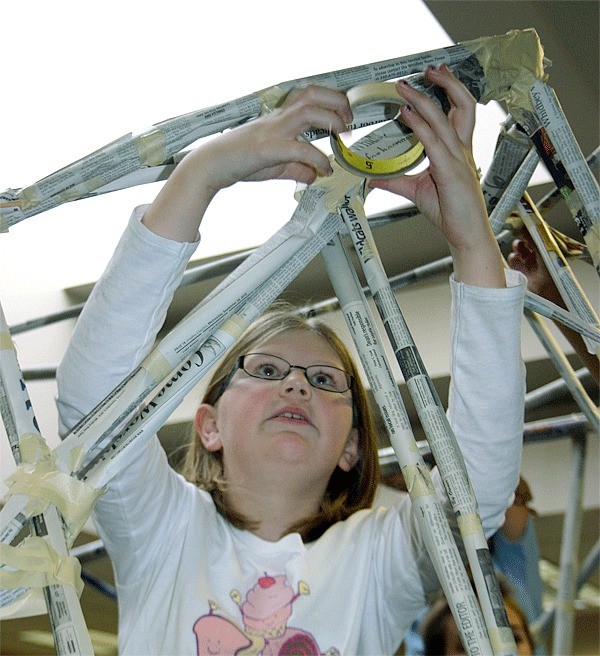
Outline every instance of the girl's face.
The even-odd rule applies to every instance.
[[[303,370],[292,368],[287,377],[280,381],[257,379],[238,369],[215,407],[202,405],[197,415],[196,426],[205,448],[214,451],[222,449],[225,478],[232,484],[254,481],[262,474],[275,484],[279,476],[286,481],[296,480],[309,487],[318,486],[323,492],[336,465],[348,470],[356,463],[358,450],[356,430],[352,428],[352,395],[350,391],[340,393],[317,389],[310,385]],[[251,352],[269,354],[283,358],[291,364],[306,367],[318,364],[344,368],[339,356],[326,340],[317,334],[301,330],[289,330],[252,347]]]

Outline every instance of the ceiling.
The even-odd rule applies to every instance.
[[[555,63],[549,70],[549,83],[555,90],[582,150],[587,155],[598,146],[599,138],[599,5],[597,1],[528,0],[430,0],[425,3],[443,26],[454,41],[459,42],[490,35],[501,34],[513,29],[534,27],[538,31],[546,56]],[[386,270],[391,277],[445,256],[447,251],[443,240],[415,219],[406,219],[377,229],[376,238]],[[105,639],[107,650],[100,653],[115,653],[109,643],[116,630],[116,603],[88,588],[82,600],[84,611],[99,640]],[[54,653],[53,647],[34,646],[19,639],[19,632],[25,629],[48,632],[48,619],[44,617],[4,623],[0,654],[39,654]],[[287,294],[294,300],[309,298],[316,302],[333,295],[322,265],[316,261],[292,286]],[[215,280],[205,283],[197,283],[179,291],[169,317],[170,324],[187,312],[206,291],[214,286]],[[528,374],[528,387],[533,388],[556,377],[552,367],[545,361],[530,364]],[[548,223],[577,239],[581,239],[572,221],[560,208],[547,215]],[[555,524],[544,527],[541,539],[548,556],[556,558]],[[549,416],[575,411],[569,399],[530,417]],[[597,512],[586,519],[586,545],[594,543],[598,521]],[[105,578],[110,578],[110,564],[103,558],[90,567]],[[73,302],[83,301],[89,292],[89,286],[70,290]],[[531,190],[534,199],[540,198],[547,190],[546,186]],[[442,380],[440,396],[444,396],[446,381]],[[399,248],[403,257],[397,257]]]

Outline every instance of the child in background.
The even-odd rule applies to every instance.
[[[99,531],[113,562],[119,598],[119,641],[122,654],[392,654],[410,625],[439,586],[408,499],[389,509],[369,509],[378,477],[376,449],[364,390],[346,348],[325,326],[278,311],[254,324],[218,368],[194,420],[197,434],[186,470],[191,482],[171,470],[156,437],[140,451],[130,450],[125,467],[112,479],[94,512]],[[397,87],[408,103],[401,116],[426,148],[430,167],[419,174],[370,183],[406,197],[445,235],[454,259],[450,420],[461,446],[478,500],[487,536],[501,525],[518,480],[523,424],[524,369],[520,356],[520,328],[524,288],[523,276],[505,269],[489,224],[471,152],[476,103],[446,66],[426,71],[427,78],[446,92],[452,107],[447,117],[433,102],[401,81]],[[88,412],[150,351],[185,266],[198,244],[198,227],[214,194],[239,180],[291,179],[307,183],[332,171],[327,157],[313,145],[296,139],[308,127],[343,131],[352,118],[345,95],[316,86],[290,93],[280,109],[201,145],[181,162],[150,207],[136,210],[108,267],[90,297],[58,373],[58,405],[64,432]],[[433,473],[439,495],[445,498],[439,474]]]

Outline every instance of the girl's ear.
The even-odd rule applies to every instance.
[[[343,471],[348,472],[356,465],[359,459],[359,447],[358,432],[356,428],[352,428],[345,446],[344,451],[338,465]]]
[[[212,452],[218,451],[222,448],[222,444],[218,427],[217,419],[218,413],[216,408],[208,404],[201,404],[198,409],[195,416],[194,425],[197,434],[202,444],[207,451]]]

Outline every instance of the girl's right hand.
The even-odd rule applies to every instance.
[[[310,128],[330,130],[334,133],[342,132],[352,120],[352,113],[345,94],[323,87],[309,86],[304,89],[290,92],[281,106],[270,113],[216,137],[189,153],[176,168],[143,218],[143,223],[156,234],[178,241],[194,241],[201,221],[210,202],[218,191],[240,181],[256,181],[272,179],[289,179],[308,184],[312,183],[317,175],[330,175],[332,171],[328,158],[322,151],[299,137]]]
[[[290,92],[281,106],[255,120],[234,129],[208,143],[205,148],[201,147],[198,152],[200,157],[210,156],[212,162],[219,162],[219,167],[212,166],[214,175],[211,186],[217,191],[240,181],[257,181],[271,179],[289,179],[308,184],[312,183],[317,175],[329,175],[332,171],[328,158],[321,150],[301,139],[301,134],[310,128],[330,130],[336,134],[345,130],[347,124],[352,122],[352,114],[347,98],[343,93],[322,87],[309,86],[303,89]]]

